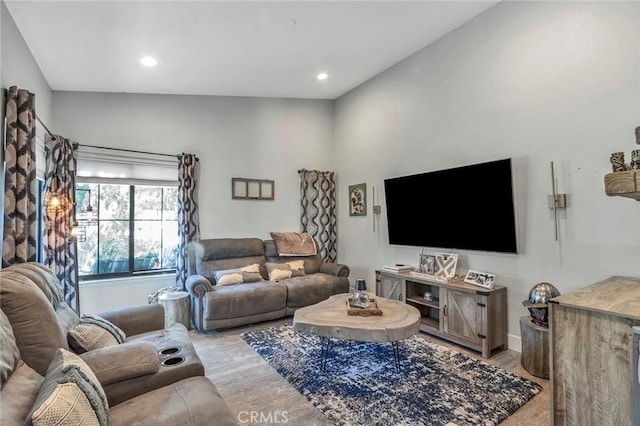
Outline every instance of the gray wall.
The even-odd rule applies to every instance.
[[[46,80],[42,74],[23,38],[15,24],[3,1],[0,4],[0,58],[0,82],[3,90],[13,85],[28,90],[36,94],[36,114],[46,123],[50,120],[51,114],[51,102],[52,92]]]
[[[363,277],[374,283],[374,269],[397,262],[417,264],[421,249],[388,245],[383,182],[386,178],[511,157],[515,165],[515,186],[519,255],[509,255],[459,250],[458,272],[466,272],[469,268],[496,274],[497,283],[508,287],[510,335],[519,336],[519,316],[529,315],[521,303],[534,283],[549,281],[565,292],[615,274],[640,276],[640,202],[604,195],[603,176],[610,171],[609,158],[610,152],[635,150],[634,129],[640,122],[640,2],[504,2],[336,101],[335,109],[335,156],[342,183],[339,194],[340,252],[343,260],[352,267],[354,277]],[[376,187],[382,207],[379,232],[374,233],[371,209],[366,217],[349,217],[347,209],[347,185],[362,182]],[[457,209],[464,208],[464,187],[445,193],[433,193],[427,188],[412,201],[411,208],[423,208],[428,221],[429,209]],[[560,242],[555,242],[553,221],[546,199],[551,190],[550,161],[555,163],[559,191],[568,193],[569,207],[560,213]],[[518,339],[512,339],[510,346],[518,347]]]
[[[146,95],[64,92],[55,91],[53,99],[53,125],[56,131],[78,143],[172,154],[184,152],[197,154],[201,165],[199,199],[201,238],[230,237],[247,237],[270,238],[269,231],[299,231],[299,181],[297,170],[301,168],[327,170],[334,170],[332,151],[332,102],[282,99],[198,96]],[[174,284],[174,277],[168,277],[145,280],[111,280],[82,284],[81,305],[84,312],[97,312],[138,303],[146,303],[146,295],[154,289]],[[232,177],[275,180],[275,201],[231,200],[231,181]],[[120,297],[125,291],[127,298]]]
[[[200,211],[201,234],[203,238],[251,236],[268,239],[270,231],[284,231],[299,230],[299,180],[297,172],[299,168],[330,170],[334,168],[332,156],[332,103],[328,101],[315,101],[263,98],[88,93],[84,92],[54,92],[53,107],[54,111],[53,124],[58,132],[82,144],[116,147],[172,154],[187,152],[197,154],[201,162]],[[231,200],[231,181],[232,177],[275,180],[275,201]]]

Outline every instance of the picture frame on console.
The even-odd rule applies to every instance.
[[[454,277],[456,271],[458,256],[458,254],[450,253],[435,253],[435,275],[442,278],[450,279]]]
[[[420,254],[419,272],[431,275],[435,275],[435,255]]]
[[[366,183],[360,183],[362,184],[350,185],[349,188],[349,216],[366,216],[367,205],[366,204]]]
[[[475,285],[485,288],[489,289],[493,288],[493,286],[495,279],[495,275],[487,273],[471,270],[469,270],[465,277],[464,282]]]

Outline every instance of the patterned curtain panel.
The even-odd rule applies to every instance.
[[[46,166],[44,191],[45,225],[45,263],[56,275],[63,287],[65,301],[71,307],[77,310],[78,306],[77,292],[78,286],[76,271],[77,263],[77,244],[71,244],[68,238],[71,227],[75,217],[75,180],[77,165],[76,146],[64,137],[57,135],[52,136],[48,135],[45,142]],[[51,200],[56,196],[60,203],[56,208]]]
[[[326,262],[336,262],[337,256],[337,229],[334,172],[316,171],[303,170],[298,171],[301,181],[301,232],[307,232],[314,236],[319,245],[318,249]]]
[[[189,243],[197,241],[200,237],[198,208],[197,203],[197,186],[198,158],[192,154],[182,154],[177,158],[179,159],[178,172],[178,228],[179,240],[176,273],[176,277],[177,285],[183,288],[187,277],[187,261],[186,248]]]
[[[5,139],[4,209],[3,252],[2,266],[6,267],[18,263],[36,261],[36,202],[35,194],[36,172],[35,145],[35,95],[26,90],[12,86],[7,91]]]

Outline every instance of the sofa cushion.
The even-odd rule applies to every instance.
[[[214,273],[216,285],[221,286],[234,284],[254,282],[263,280],[260,270],[260,266],[257,262],[250,265],[239,268],[216,271]]]
[[[10,322],[2,310],[0,310],[0,348],[2,348],[0,351],[0,388],[1,390],[6,382],[17,367],[20,359],[20,354],[18,349]]]
[[[68,349],[67,336],[67,330],[62,327],[53,306],[41,289],[29,278],[17,272],[11,266],[10,270],[0,270],[0,305],[10,321],[22,359],[39,373],[44,376],[56,350],[60,348]],[[63,301],[59,306],[67,307]],[[76,317],[76,324],[80,319]]]
[[[288,298],[287,303],[287,307],[292,308],[298,308],[314,304],[326,299],[332,295],[342,293],[347,293],[349,290],[349,282],[347,277],[339,277],[322,273],[315,273],[317,274],[293,277],[280,281],[281,284],[287,287]]]
[[[204,377],[196,377],[183,380],[128,400],[111,408],[109,426],[120,426],[195,425],[214,425],[218,426],[237,425],[237,421],[211,381]]]
[[[42,264],[34,262],[30,262],[26,263],[21,263],[13,265],[5,269],[7,271],[11,271],[16,272],[28,278],[36,284],[42,291],[53,306],[56,306],[63,301],[63,293],[59,283],[59,281],[54,272],[49,268]]]
[[[31,410],[34,401],[43,382],[44,378],[34,370],[21,360],[20,360],[16,369],[9,378],[1,392],[0,401],[0,425],[23,425],[25,422]]]
[[[225,319],[256,315],[258,314],[280,310],[286,307],[287,291],[285,287],[280,284],[264,281],[245,284],[219,287],[214,291],[208,292],[205,296],[203,318],[207,320]]]
[[[27,424],[41,425],[72,424],[83,424],[83,420],[90,424],[99,424],[103,426],[108,425],[109,409],[106,396],[98,380],[84,361],[78,356],[64,349],[58,349],[46,372],[43,383],[39,391],[27,420]]]

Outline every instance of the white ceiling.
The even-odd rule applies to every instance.
[[[49,84],[53,90],[171,94],[218,95],[324,99],[335,99],[495,5],[498,1],[165,1],[79,1],[7,1],[6,5]],[[160,61],[155,68],[145,68],[138,62],[143,55],[152,55]],[[326,81],[316,81],[319,71],[330,74]]]

